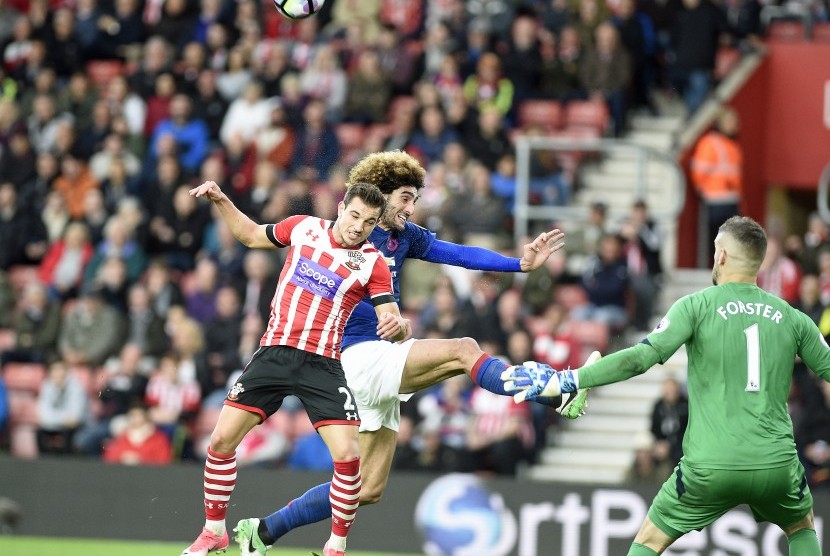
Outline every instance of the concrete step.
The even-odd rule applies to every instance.
[[[616,450],[612,449],[586,448],[568,447],[570,448],[550,448],[543,451],[540,455],[540,465],[551,466],[561,466],[578,465],[598,469],[613,468],[629,468],[634,458],[634,452],[632,448]]]
[[[592,396],[593,392],[589,394],[587,411],[594,415],[599,415],[606,416],[610,415],[637,416],[639,417],[646,416],[650,417],[652,409],[652,402],[643,400],[608,395],[604,396]],[[600,394],[599,390],[596,394]]]
[[[613,450],[622,450],[636,448],[637,440],[644,434],[650,438],[650,434],[646,431],[643,431],[637,435],[623,434],[601,431],[585,431],[563,430],[553,436],[553,446],[564,449],[581,448],[595,449],[599,447],[603,447]]]
[[[682,129],[684,125],[684,118],[677,115],[663,115],[655,116],[639,114],[633,116],[629,119],[630,129],[635,130],[655,131],[664,132],[673,132]]]
[[[578,431],[591,431],[621,433],[632,434],[644,430],[648,430],[649,424],[649,419],[645,417],[625,416],[610,416],[592,415],[589,413],[584,416],[572,422],[569,430]]]
[[[558,482],[588,484],[592,483],[613,485],[622,483],[625,480],[628,469],[605,469],[572,465],[574,466],[535,466],[529,469],[527,473],[528,478],[532,480],[548,482]]]
[[[658,131],[634,130],[624,137],[629,141],[633,143],[651,147],[663,152],[670,152],[672,148],[675,139],[674,134]]]

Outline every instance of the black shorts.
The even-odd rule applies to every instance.
[[[265,420],[279,409],[285,397],[293,394],[300,399],[314,427],[336,424],[359,426],[360,420],[353,396],[347,385],[340,361],[288,346],[265,346],[259,348],[226,396],[225,404],[258,414]]]

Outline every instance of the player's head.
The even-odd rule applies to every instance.
[[[754,280],[764,259],[767,247],[767,238],[764,229],[754,220],[748,217],[735,216],[729,219],[720,226],[718,234],[714,241],[715,251],[712,275],[713,283],[717,285],[721,283],[725,276],[738,276]]]
[[[386,198],[376,186],[366,183],[355,183],[349,187],[343,200],[338,207],[338,216],[335,222],[333,232],[335,240],[345,246],[355,246],[364,242],[378,222],[386,206]]]
[[[388,203],[379,223],[383,228],[400,230],[413,213],[419,196],[418,191],[424,186],[425,170],[415,158],[402,151],[397,150],[367,154],[349,172],[347,183],[348,188],[357,183],[369,183],[377,186],[386,197]]]

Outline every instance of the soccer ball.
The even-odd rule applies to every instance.
[[[274,4],[278,11],[284,16],[290,19],[295,20],[303,19],[311,16],[317,13],[321,9],[326,0],[274,0]]]

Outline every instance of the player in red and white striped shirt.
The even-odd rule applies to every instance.
[[[369,294],[379,319],[378,337],[402,342],[412,334],[395,301],[391,273],[382,256],[367,239],[385,208],[385,197],[376,186],[365,184],[350,187],[334,222],[308,216],[294,216],[274,225],[258,225],[237,209],[215,182],[208,181],[190,191],[191,195],[212,201],[236,238],[250,248],[290,248],[271,306],[271,315],[260,346],[229,393],[211,438],[204,475],[205,526],[196,541],[181,554],[185,556],[206,556],[207,552],[222,551],[229,545],[225,522],[230,497],[236,482],[235,449],[250,430],[278,410],[286,394],[299,397],[315,427],[328,447],[335,465],[329,496],[332,512],[332,533],[324,548],[324,556],[344,556],[348,532],[359,504],[361,481],[357,438],[359,415],[339,360],[343,328],[353,308]]]

